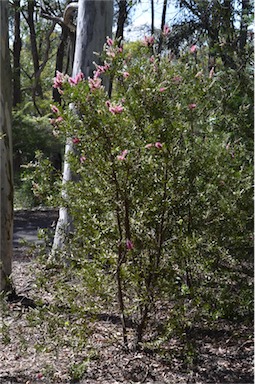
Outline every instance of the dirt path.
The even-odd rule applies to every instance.
[[[14,215],[14,232],[13,239],[14,255],[18,252],[20,248],[24,248],[24,242],[36,244],[44,242],[38,238],[38,231],[41,229],[46,229],[50,231],[53,235],[56,222],[58,218],[58,210],[54,209],[34,209],[32,210],[15,210]]]

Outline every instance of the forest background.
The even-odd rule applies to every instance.
[[[168,356],[166,345],[176,337],[179,343],[171,357],[179,350],[182,368],[190,373],[199,359],[195,341],[191,334],[198,328],[216,329],[219,324],[232,324],[235,333],[238,327],[250,327],[253,317],[252,247],[253,211],[252,199],[253,99],[253,56],[252,3],[248,1],[175,1],[179,11],[169,23],[167,17],[168,1],[162,3],[161,28],[155,28],[154,1],[150,2],[152,21],[138,41],[125,41],[125,33],[137,3],[120,0],[114,3],[115,40],[108,36],[101,58],[88,79],[72,78],[74,30],[61,22],[67,1],[10,1],[10,48],[12,69],[13,107],[14,208],[49,207],[56,210],[64,204],[71,214],[74,229],[67,237],[63,248],[52,255],[52,231],[40,231],[45,245],[33,249],[33,267],[37,272],[32,294],[36,308],[22,315],[29,329],[43,329],[34,346],[36,352],[69,349],[76,356],[65,374],[66,380],[81,380],[87,374],[90,361],[99,358],[92,345],[88,348],[95,320],[103,313],[119,319],[118,342],[127,351],[144,351]],[[67,199],[63,199],[62,171],[66,136],[71,138],[74,149],[68,158],[74,178],[65,185]],[[2,342],[7,345],[12,342],[7,303],[4,310],[6,318],[2,323]],[[43,367],[43,378],[57,381],[56,370]],[[111,80],[111,92],[104,87],[105,75]],[[71,24],[75,26],[77,13],[71,13]],[[75,105],[79,113],[75,114],[67,105]],[[243,382],[249,382],[252,374],[247,374]]]

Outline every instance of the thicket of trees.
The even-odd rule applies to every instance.
[[[40,283],[53,294],[51,314],[58,310],[58,300],[70,316],[82,317],[87,307],[96,311],[118,302],[118,310],[122,321],[123,341],[127,348],[130,341],[139,347],[147,326],[155,315],[158,303],[170,303],[164,326],[164,337],[170,337],[172,330],[186,336],[190,326],[202,318],[211,321],[220,318],[250,320],[252,313],[252,288],[244,276],[251,275],[253,212],[252,208],[253,88],[252,55],[253,49],[251,31],[252,5],[251,1],[177,1],[180,10],[178,18],[168,27],[166,15],[168,1],[163,2],[161,30],[155,30],[153,14],[154,4],[151,0],[152,24],[148,27],[154,33],[135,43],[125,43],[121,40],[131,4],[124,0],[115,2],[117,32],[114,40],[111,35],[111,2],[98,1],[80,2],[77,21],[77,4],[60,1],[15,1],[11,3],[11,44],[13,84],[13,123],[15,179],[19,193],[29,195],[33,203],[61,207],[72,216],[73,226],[71,231],[61,230],[66,240],[47,262],[44,258]],[[134,325],[134,338],[129,339],[126,324],[131,318]],[[63,160],[74,177],[61,177]],[[102,51],[103,39],[105,43],[102,55],[93,57],[93,51]],[[63,149],[67,137],[69,146],[64,156]],[[21,179],[20,165],[27,165]],[[48,307],[40,314],[48,319]],[[100,28],[100,34],[98,42],[93,39]],[[92,306],[96,296],[97,307]],[[81,17],[82,6],[87,4]],[[84,57],[81,46],[87,51]]]

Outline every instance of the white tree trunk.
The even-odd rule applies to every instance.
[[[95,68],[93,62],[98,62],[98,57],[94,54],[95,52],[99,53],[101,52],[107,36],[111,36],[112,32],[113,10],[113,0],[79,0],[78,5],[78,11],[75,53],[72,77],[74,78],[80,71],[84,74],[85,78],[92,76],[93,71]],[[64,247],[69,234],[72,229],[72,220],[67,207],[61,207],[59,211],[59,218],[56,229],[54,239],[52,251],[52,257],[59,250],[63,250]],[[62,198],[65,200],[69,200],[65,190],[65,183],[74,179],[67,159],[68,153],[74,151],[73,144],[69,137],[67,139],[65,153],[65,159],[63,175],[63,181]]]
[[[12,162],[12,149],[11,126],[11,105],[12,101],[11,88],[11,73],[9,52],[8,19],[8,0],[2,0],[0,3],[0,291],[7,291],[10,287],[9,277],[10,277],[12,266],[12,257],[13,221],[13,185]]]

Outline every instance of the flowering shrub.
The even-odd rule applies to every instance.
[[[124,341],[127,345],[126,317],[131,316],[136,323],[136,343],[141,342],[143,333],[158,299],[172,303],[169,315],[172,327],[175,318],[174,308],[178,309],[179,318],[175,325],[188,316],[191,321],[198,316],[227,316],[226,291],[231,291],[236,275],[230,271],[226,276],[226,268],[230,269],[248,256],[251,239],[251,159],[246,143],[234,128],[242,122],[228,111],[229,122],[225,121],[226,106],[232,96],[226,89],[223,73],[211,75],[196,63],[190,53],[178,62],[170,61],[167,56],[161,57],[152,54],[153,37],[146,37],[133,54],[109,38],[102,58],[103,66],[96,66],[93,79],[84,79],[81,73],[73,80],[58,73],[53,85],[60,90],[65,105],[72,103],[79,113],[75,114],[68,108],[52,106],[52,111],[61,121],[57,128],[63,136],[71,137],[76,149],[68,158],[73,171],[79,176],[75,181],[67,183],[68,207],[74,220],[75,231],[69,246],[69,257],[74,272],[79,265],[85,284],[92,280],[93,291],[104,292],[103,298],[116,292],[122,319]],[[111,100],[103,84],[106,76],[113,80]],[[244,299],[242,311],[249,314],[249,306]],[[191,46],[191,53],[197,52],[196,46]],[[249,108],[241,104],[237,108]]]

